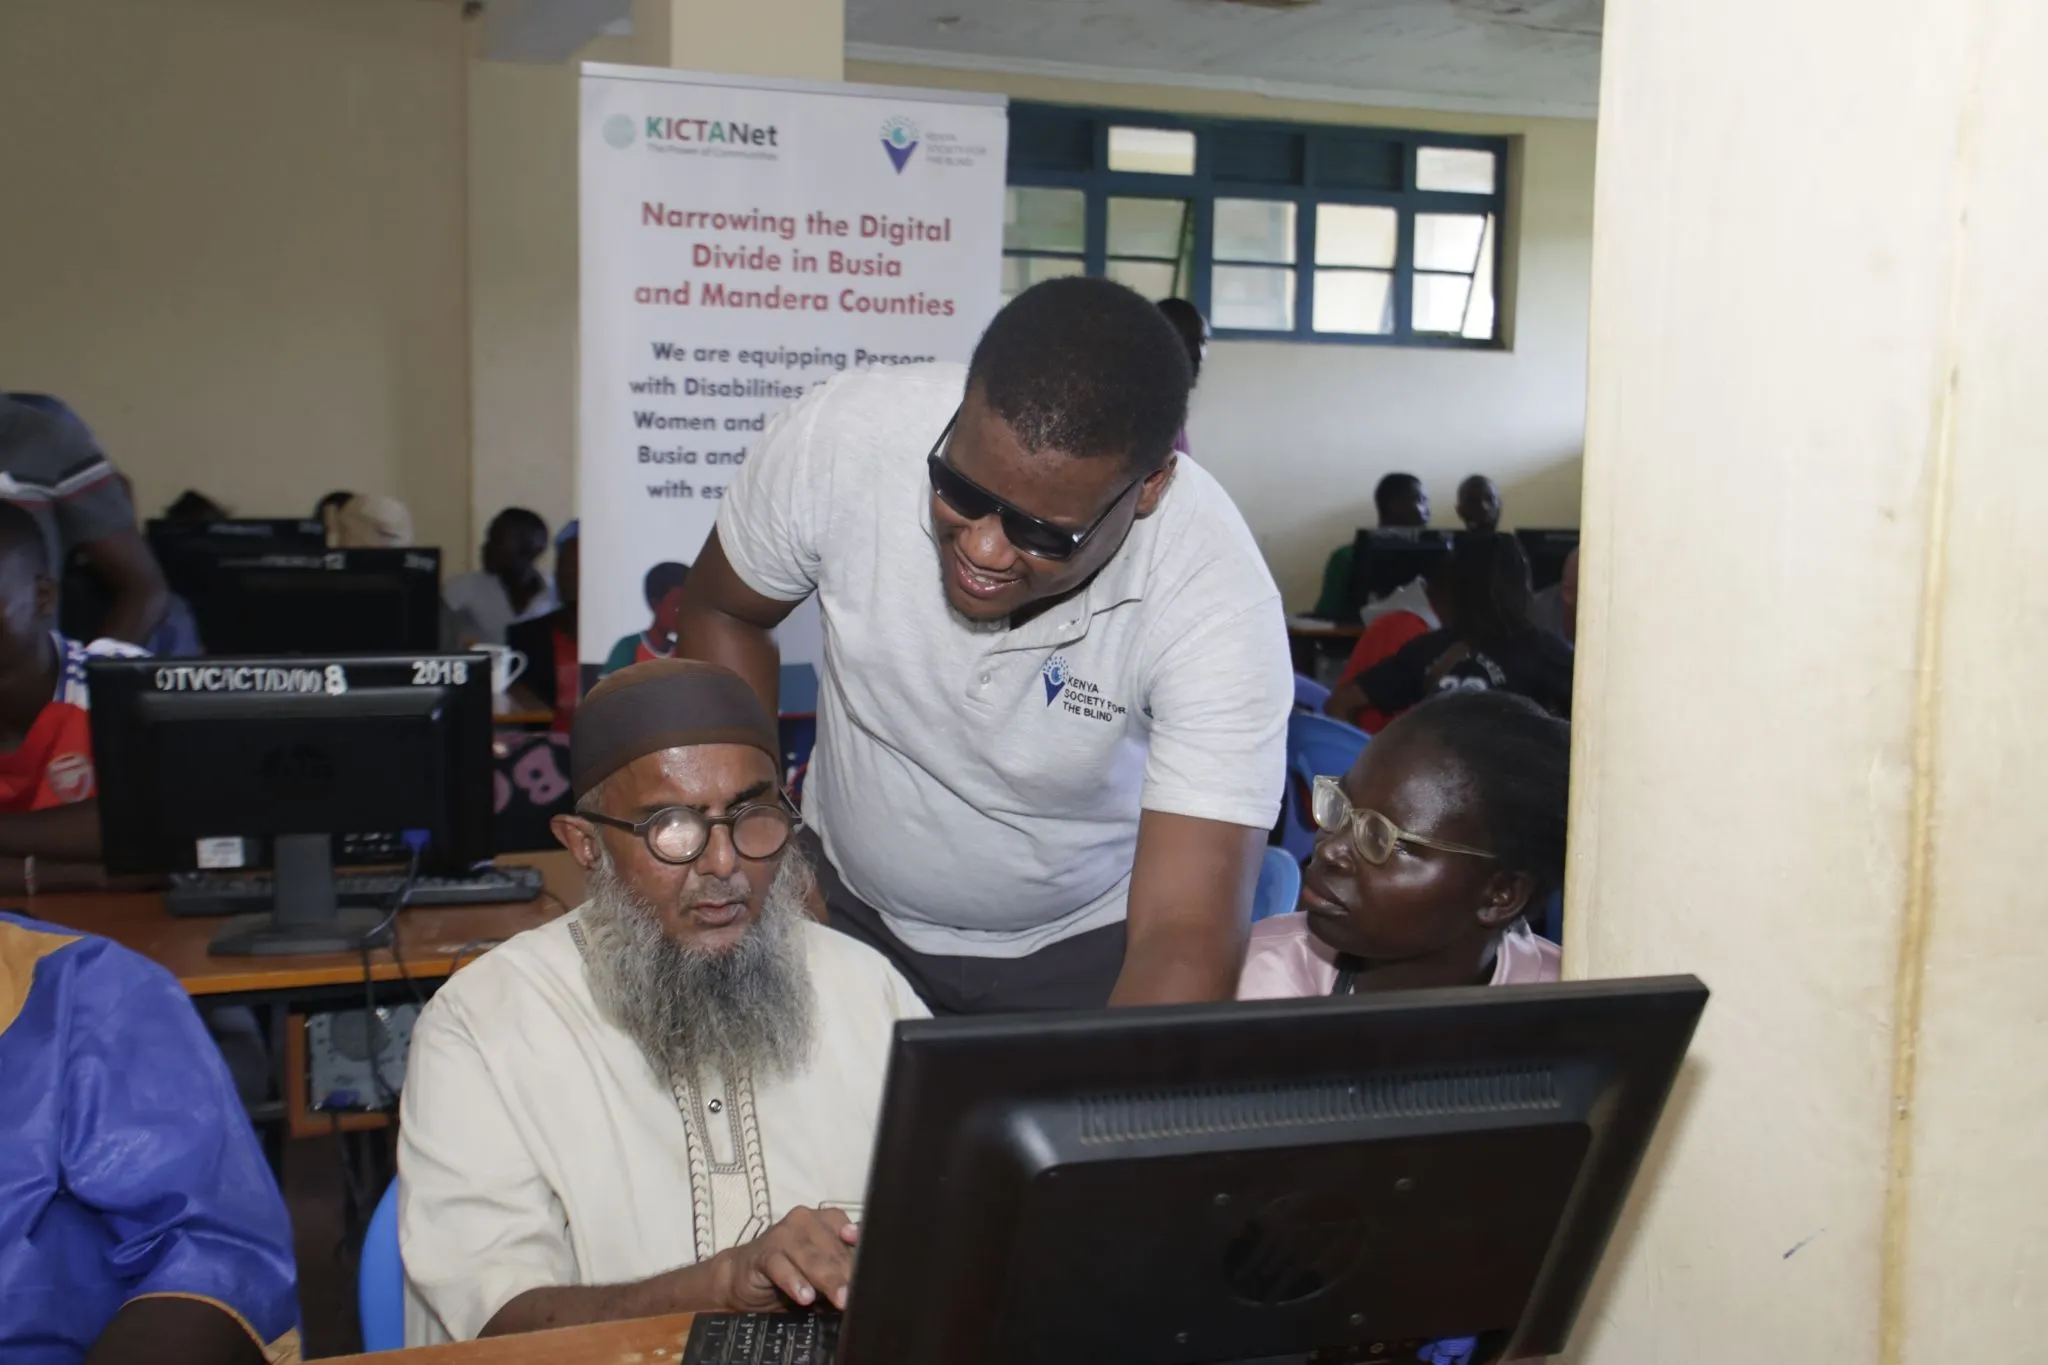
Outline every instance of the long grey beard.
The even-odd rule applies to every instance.
[[[607,1016],[632,1037],[665,1080],[715,1070],[732,1079],[745,1074],[759,1081],[788,1077],[802,1069],[810,1056],[815,1001],[802,936],[813,872],[800,850],[793,847],[784,855],[755,923],[734,946],[714,955],[679,945],[663,931],[653,907],[621,879],[606,855],[589,874],[582,918],[589,946],[585,967],[596,1001]]]

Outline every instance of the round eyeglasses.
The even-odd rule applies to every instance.
[[[633,822],[587,810],[576,811],[582,819],[633,833],[642,839],[657,861],[680,866],[695,861],[707,849],[713,827],[726,826],[738,855],[755,861],[773,856],[785,846],[802,819],[785,794],[778,793],[776,802],[748,804],[717,818],[689,807],[669,807],[654,812],[641,821]]]
[[[1489,859],[1496,857],[1489,852],[1466,845],[1430,838],[1403,829],[1379,811],[1353,807],[1336,777],[1319,776],[1314,779],[1312,812],[1316,825],[1326,833],[1339,834],[1349,831],[1352,844],[1359,856],[1375,866],[1385,864],[1403,843],[1443,852]]]

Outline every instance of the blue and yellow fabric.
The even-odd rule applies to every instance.
[[[157,965],[108,941],[0,911],[0,1153],[0,1360],[10,1365],[52,1365],[79,1360],[125,1303],[153,1295],[206,1301],[235,1319],[274,1361],[297,1357],[295,1266],[289,1216],[227,1071],[179,982]]]

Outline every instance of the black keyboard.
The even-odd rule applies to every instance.
[[[180,917],[216,916],[268,912],[273,900],[273,881],[268,873],[192,872],[174,874],[163,901],[169,914]],[[539,869],[528,866],[493,866],[456,876],[420,876],[414,883],[408,903],[411,907],[481,905],[529,902],[541,896],[543,879]],[[406,880],[402,872],[338,873],[334,878],[341,906],[357,908],[387,908]]]
[[[837,1313],[794,1313],[786,1314],[700,1314],[694,1319],[681,1365],[832,1365],[842,1320]]]

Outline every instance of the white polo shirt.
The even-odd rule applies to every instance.
[[[1016,628],[971,624],[951,610],[943,591],[925,458],[963,398],[965,367],[938,365],[848,374],[771,422],[726,498],[717,530],[732,567],[759,593],[788,602],[818,593],[824,634],[817,746],[806,782],[805,815],[849,889],[879,911],[904,944],[924,954],[1015,957],[1123,919],[1141,808],[1266,829],[1276,820],[1284,777],[1284,736],[1294,688],[1277,587],[1236,507],[1208,473],[1183,458],[1163,499],[1080,595]]]

